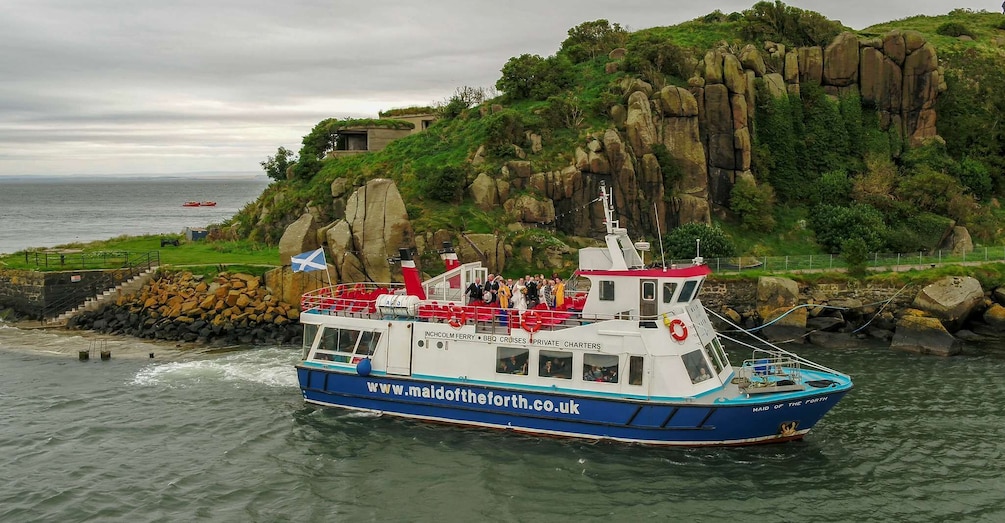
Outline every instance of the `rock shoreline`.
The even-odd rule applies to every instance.
[[[922,288],[869,286],[857,282],[801,284],[786,278],[762,277],[755,281],[707,281],[700,294],[718,330],[754,329],[767,340],[832,348],[880,345],[907,352],[945,356],[961,354],[963,343],[999,339],[1005,331],[1005,288],[986,293],[976,279],[969,277],[947,277]],[[141,338],[211,345],[248,344],[302,344],[302,328],[299,323],[299,306],[266,287],[263,282],[283,282],[277,277],[222,273],[211,280],[185,272],[163,272],[137,293],[119,297],[115,303],[71,319],[66,327]]]
[[[261,277],[239,273],[222,273],[207,283],[204,277],[185,272],[160,272],[151,282],[137,293],[122,295],[113,303],[91,312],[83,313],[68,320],[67,328],[91,330],[107,334],[126,335],[144,339],[189,342],[212,345],[247,344],[252,345],[300,345],[302,341],[302,328],[299,323],[299,307],[285,302],[263,285]]]

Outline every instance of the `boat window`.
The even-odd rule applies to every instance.
[[[539,354],[538,362],[539,376],[552,378],[571,379],[572,375],[572,354],[568,352],[542,350]]]
[[[529,349],[506,347],[497,347],[497,358],[496,373],[526,375],[529,358]]]
[[[355,347],[359,337],[360,332],[355,330],[340,329],[338,344],[338,351],[350,353],[354,352]]]
[[[656,298],[656,283],[653,281],[646,281],[642,283],[642,299],[646,301],[654,301]]]
[[[712,377],[705,359],[700,349],[697,349],[681,356],[692,383],[698,383],[706,380]]]
[[[691,299],[698,282],[694,280],[684,282],[680,295],[677,301],[680,303],[689,302]]]
[[[615,298],[614,285],[614,281],[607,280],[603,280],[599,282],[600,286],[599,300],[604,301],[613,301]]]
[[[672,303],[672,299],[677,287],[677,282],[663,282],[663,297],[662,299],[663,303]]]
[[[710,342],[704,346],[706,354],[713,365],[717,374],[721,372],[723,368],[723,365],[719,359],[718,354],[713,348],[713,344]]]
[[[713,344],[717,353],[718,353],[725,368],[730,366],[727,355],[722,345],[718,338],[713,338]]]
[[[585,354],[583,368],[583,380],[589,382],[603,382],[618,383],[619,359],[618,355],[603,354]]]
[[[318,325],[308,324],[304,324],[303,345],[303,357],[306,358],[316,337],[318,329]]]
[[[369,356],[373,355],[380,337],[380,332],[364,331],[361,335],[359,344],[355,352],[358,355]]]
[[[644,361],[642,356],[631,356],[629,359],[629,385],[642,385],[643,379],[643,367]]]
[[[353,360],[353,354],[356,349],[356,345],[361,333],[357,330],[330,328],[325,328],[321,334],[321,338],[315,353],[315,359],[348,363]],[[376,345],[376,337],[373,344]],[[369,333],[379,335],[379,333]],[[364,346],[364,350],[368,348]]]

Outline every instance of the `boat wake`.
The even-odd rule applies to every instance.
[[[280,388],[294,388],[298,386],[297,378],[293,367],[298,360],[299,352],[290,349],[268,348],[229,353],[218,358],[153,364],[146,366],[138,371],[130,383],[134,385],[147,386],[189,387],[202,383],[224,381],[238,384],[242,383],[257,384]]]

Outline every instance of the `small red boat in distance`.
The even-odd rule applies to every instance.
[[[204,201],[198,204],[202,206],[210,207],[215,206],[218,204],[214,201]]]
[[[200,202],[193,201],[189,201],[182,204],[183,207],[198,207],[201,205]]]

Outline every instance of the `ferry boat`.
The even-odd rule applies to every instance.
[[[699,256],[690,266],[647,268],[625,229],[614,220],[611,197],[602,186],[600,199],[605,211],[606,247],[581,248],[575,277],[589,285],[582,291],[570,291],[561,308],[520,310],[465,303],[468,282],[486,280],[488,270],[478,262],[460,264],[450,247],[441,252],[447,271],[423,282],[407,250],[400,251],[404,284],[338,284],[304,294],[300,319],[304,327],[303,359],[297,366],[300,387],[306,403],[439,422],[541,435],[653,445],[726,446],[801,440],[852,387],[852,378],[756,338],[749,342],[729,334],[746,332],[736,326],[717,332],[697,295],[710,271]],[[734,352],[748,351],[749,356],[734,363],[723,342]]]

